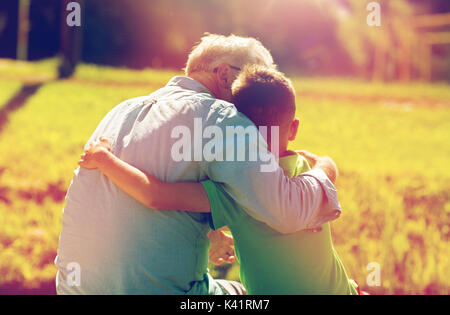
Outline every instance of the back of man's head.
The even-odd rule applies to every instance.
[[[254,64],[263,65],[269,68],[276,68],[270,53],[260,42],[254,38],[246,37],[242,37],[234,35],[226,36],[206,33],[202,38],[199,44],[194,47],[188,58],[185,70],[186,76],[199,71],[212,72],[219,64],[228,64],[232,66],[240,68],[247,64]]]
[[[295,117],[295,91],[290,80],[284,76],[284,74],[274,69],[270,69],[263,66],[253,65],[244,68],[232,85],[232,101],[238,110],[247,116],[257,127],[264,126],[269,128],[273,126],[279,126],[280,130],[280,134],[287,131]]]

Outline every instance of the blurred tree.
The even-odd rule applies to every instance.
[[[30,3],[30,24],[28,60],[37,60],[55,55],[59,52],[60,32],[61,28],[60,25],[62,0],[32,0]]]
[[[346,0],[347,8],[344,12],[338,12],[338,17],[340,21],[338,25],[338,32],[340,40],[354,61],[359,76],[376,80],[391,80],[399,77],[405,80],[409,80],[410,76],[409,69],[409,57],[407,53],[408,49],[416,35],[410,26],[408,17],[412,15],[412,8],[407,0],[400,0],[394,1],[382,0],[378,1],[381,5],[381,27],[370,26],[366,23],[366,19],[369,12],[366,7],[368,2],[356,0]]]
[[[60,48],[69,57],[66,61],[81,55],[85,62],[137,68],[147,67],[182,68],[190,50],[205,32],[227,34],[234,33],[240,35],[258,37],[271,51],[275,60],[284,72],[308,75],[355,75],[369,79],[388,80],[399,78],[406,80],[417,77],[422,62],[413,52],[418,49],[417,43],[420,36],[410,25],[410,16],[419,13],[450,11],[448,0],[421,1],[417,0],[378,0],[382,8],[381,27],[369,27],[366,22],[368,12],[365,7],[369,1],[353,0],[227,0],[210,0],[206,1],[192,0],[93,0],[85,1],[83,5],[83,42],[72,47],[68,44],[76,40],[80,41],[81,32],[69,29],[62,22],[67,15],[65,8],[66,0],[32,0],[30,14],[31,22],[29,58],[41,58],[54,55]],[[3,9],[3,0],[0,4],[0,41],[7,37],[2,29],[11,30],[14,20],[10,12]],[[431,50],[433,58],[440,55],[442,60],[448,59],[448,50],[443,46]],[[9,56],[6,47],[12,47],[17,36],[13,35],[6,46],[0,44],[0,56]],[[67,63],[69,69],[73,68],[74,61]],[[5,2],[17,4],[19,0],[10,0]],[[445,67],[448,62],[435,63]]]
[[[82,36],[82,27],[74,25],[68,25],[67,19],[70,12],[67,11],[68,6],[71,1],[69,0],[63,0],[61,8],[62,11],[61,16],[61,24],[60,28],[61,32],[60,43],[60,49],[61,61],[59,69],[59,78],[65,78],[70,77],[74,72],[77,64],[81,58]],[[81,8],[83,7],[83,0],[77,0]]]
[[[450,12],[450,1],[446,0],[430,0],[426,1],[420,0],[408,0],[409,3],[414,6],[416,10],[415,10],[417,14],[428,14],[441,13]]]
[[[7,58],[16,58],[17,54],[17,45],[18,23],[18,1],[0,1],[0,57]]]
[[[29,22],[30,0],[19,0],[19,8],[18,12],[19,16],[18,21],[18,29],[17,52],[17,59],[22,60],[27,60],[28,52],[28,35],[30,27]]]

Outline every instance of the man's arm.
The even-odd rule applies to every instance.
[[[248,158],[250,153],[259,138],[251,135],[231,135],[237,139],[233,143],[245,144],[246,161],[232,160],[226,160],[228,150],[239,151],[242,147],[230,147],[227,143],[230,139],[226,132],[227,128],[239,126],[243,127],[254,126],[243,114],[237,112],[234,106],[224,106],[208,117],[207,124],[215,125],[222,129],[225,138],[221,146],[216,146],[224,151],[219,154],[224,157],[223,161],[217,160],[201,162],[206,173],[211,180],[222,183],[225,190],[247,213],[256,219],[265,223],[274,229],[282,233],[290,233],[317,226],[338,217],[340,206],[337,200],[336,190],[327,175],[326,171],[333,179],[333,162],[328,159],[322,159],[316,164],[314,169],[295,178],[288,178],[274,160],[273,156],[267,150],[267,144],[263,141],[259,141],[258,152],[259,158],[255,161]],[[271,160],[273,171],[269,172],[262,171],[263,166],[269,166],[267,160]]]

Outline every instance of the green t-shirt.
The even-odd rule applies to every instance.
[[[250,294],[357,294],[356,290],[349,281],[345,269],[336,252],[332,243],[329,223],[323,223],[321,232],[302,231],[287,235],[278,233],[265,224],[250,217],[225,191],[220,183],[209,181],[203,181],[202,183],[210,200],[213,228],[217,229],[225,226],[229,227],[235,240],[236,255],[240,265],[240,275],[242,283]],[[301,155],[290,155],[280,159],[280,166],[284,169],[287,176],[293,177],[310,170],[308,163]]]

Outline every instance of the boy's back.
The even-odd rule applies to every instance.
[[[228,196],[220,184],[206,180],[203,184],[211,203],[211,210],[214,228],[219,228],[226,225],[230,228],[234,238],[237,257],[240,263],[241,280],[249,294],[357,294],[356,290],[350,283],[342,263],[334,249],[332,242],[329,223],[324,224],[320,232],[301,231],[293,234],[283,235],[276,232],[263,223],[253,219]],[[296,176],[310,169],[308,163],[301,155],[290,155],[280,159],[280,164],[288,176]]]

